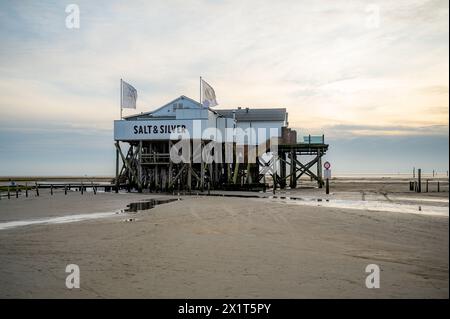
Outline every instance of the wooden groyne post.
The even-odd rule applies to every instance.
[[[421,193],[422,189],[421,188],[421,169],[418,169],[417,174],[417,192],[420,193]]]

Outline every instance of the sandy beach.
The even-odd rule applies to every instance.
[[[85,193],[71,192],[67,195],[59,190],[52,197],[47,190],[42,190],[41,195],[0,200],[0,297],[5,298],[278,298],[448,298],[449,251],[448,184],[445,192],[416,193],[407,191],[405,181],[333,181],[331,195],[324,195],[324,189],[313,188],[278,191],[274,196],[270,193],[221,193],[227,196],[144,194]],[[127,204],[144,200],[169,198],[177,200],[135,213],[124,213]],[[365,266],[376,263],[381,269],[380,289],[368,289],[365,285]],[[69,263],[80,266],[80,289],[67,289],[65,268]],[[84,215],[106,213],[97,218],[55,222],[55,218]],[[40,221],[36,224],[1,228],[7,223]]]

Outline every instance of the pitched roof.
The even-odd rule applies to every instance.
[[[284,121],[286,117],[286,108],[271,108],[259,109],[241,108],[236,109],[216,109],[215,111],[221,115],[225,117],[232,118],[233,116],[233,112],[235,112],[236,119],[239,123],[239,121]]]
[[[182,95],[173,100],[154,110],[137,114],[127,116],[123,117],[123,119],[127,119],[139,117],[149,117],[154,113],[178,101],[179,100],[183,100],[185,99],[195,104],[200,108],[205,108],[199,102],[192,99],[186,96]],[[212,111],[215,111],[213,110],[209,109]]]

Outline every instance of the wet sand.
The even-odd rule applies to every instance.
[[[423,206],[430,211],[448,209],[448,193],[418,194],[404,191],[405,183],[387,186],[381,183],[372,183],[367,190],[351,183],[343,185],[336,184],[328,197],[320,189],[300,189],[278,192],[279,198],[270,198],[271,194],[256,194],[267,198],[180,196],[180,200],[165,204],[134,214],[119,213],[103,218],[67,223],[32,225],[0,230],[0,298],[41,298],[259,298],[448,298],[449,220],[447,215],[424,215],[423,211],[411,212],[384,211],[327,206],[335,200],[370,202],[384,201],[390,204]],[[128,203],[143,199],[174,197],[161,194],[119,194],[109,193],[89,194],[71,193],[66,196],[58,191],[53,197],[43,191],[41,196],[0,201],[0,223],[88,213],[120,212]],[[378,264],[381,270],[381,288],[368,290],[365,285],[365,267],[369,264]],[[69,290],[65,286],[67,264],[79,264],[81,275],[81,288]],[[285,197],[302,197],[310,200],[307,205],[301,200],[290,200]]]

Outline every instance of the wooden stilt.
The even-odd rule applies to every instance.
[[[286,187],[286,159],[287,153],[285,152],[281,152],[280,157],[279,163],[280,165],[280,189],[285,189]]]
[[[421,169],[418,169],[418,181],[417,192],[420,193],[421,193]]]
[[[322,160],[321,156],[322,156],[320,149],[318,152],[317,169],[318,184],[319,188],[322,188],[323,184],[322,169]]]
[[[295,179],[296,171],[296,164],[295,159],[296,155],[295,150],[291,150],[290,155],[290,187],[292,188],[296,188],[296,177]]]
[[[173,163],[169,155],[169,164],[168,181],[168,185],[169,191],[173,189]],[[169,140],[169,153],[172,146],[172,141]]]
[[[142,193],[142,140],[139,140],[138,159],[138,175],[137,173],[138,181],[137,180],[138,187],[138,192],[141,193]]]
[[[116,168],[115,185],[115,192],[118,193],[119,191],[120,182],[119,179],[119,148],[116,147]],[[116,142],[117,144],[119,143],[117,142]]]

